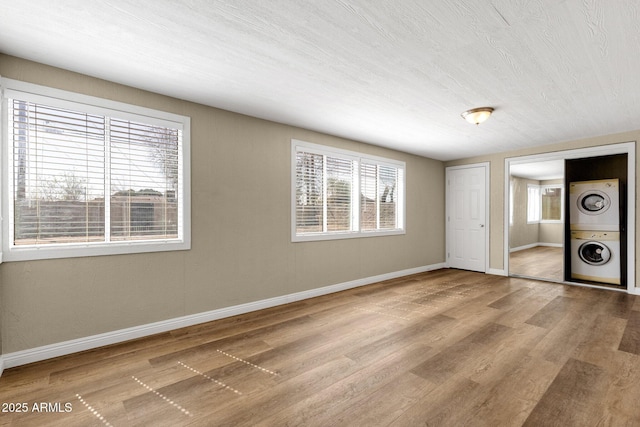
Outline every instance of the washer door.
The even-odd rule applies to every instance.
[[[584,213],[590,215],[596,215],[604,213],[608,209],[611,204],[609,196],[604,192],[597,190],[589,190],[589,191],[582,193],[578,198],[577,202],[579,210]]]
[[[606,264],[611,258],[611,253],[608,247],[601,242],[593,241],[589,241],[580,245],[578,252],[581,260],[586,263],[590,265],[598,266]]]

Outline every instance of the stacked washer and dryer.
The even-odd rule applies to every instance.
[[[570,209],[570,240],[571,278],[586,281],[617,285],[621,285],[620,202],[620,184],[618,179],[606,179],[589,181],[571,182],[569,191]]]

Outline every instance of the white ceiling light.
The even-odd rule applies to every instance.
[[[494,110],[494,108],[490,107],[480,107],[482,108],[477,108],[466,111],[461,114],[464,119],[470,123],[478,125],[488,119]]]

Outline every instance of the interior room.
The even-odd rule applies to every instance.
[[[2,3],[0,15],[0,213],[0,425],[309,425],[640,425],[640,288],[637,283],[636,142],[640,137],[640,56],[636,51],[640,6],[634,2],[429,2],[375,3],[353,0],[315,4],[296,2],[50,1]]]

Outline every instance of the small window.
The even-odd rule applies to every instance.
[[[527,187],[527,223],[535,223],[540,221],[541,217],[541,210],[540,189],[540,185],[528,184]]]
[[[6,217],[4,251],[5,260],[20,260],[185,249],[189,247],[188,165],[189,119],[181,116],[4,79],[5,93],[3,109],[6,115],[7,130],[3,136],[7,154],[3,210]]]
[[[514,181],[510,179],[509,184],[509,224],[511,227],[514,223]]]
[[[564,218],[563,214],[564,209],[563,208],[563,187],[560,185],[544,185],[540,187],[541,197],[541,222],[562,222]]]
[[[562,222],[564,218],[563,189],[562,185],[541,185],[527,184],[528,193],[527,206],[527,223],[547,223]]]
[[[369,236],[376,235],[404,233],[404,185],[405,163],[371,156],[363,156],[363,154],[292,140],[292,214],[293,220],[292,241],[300,241]]]

